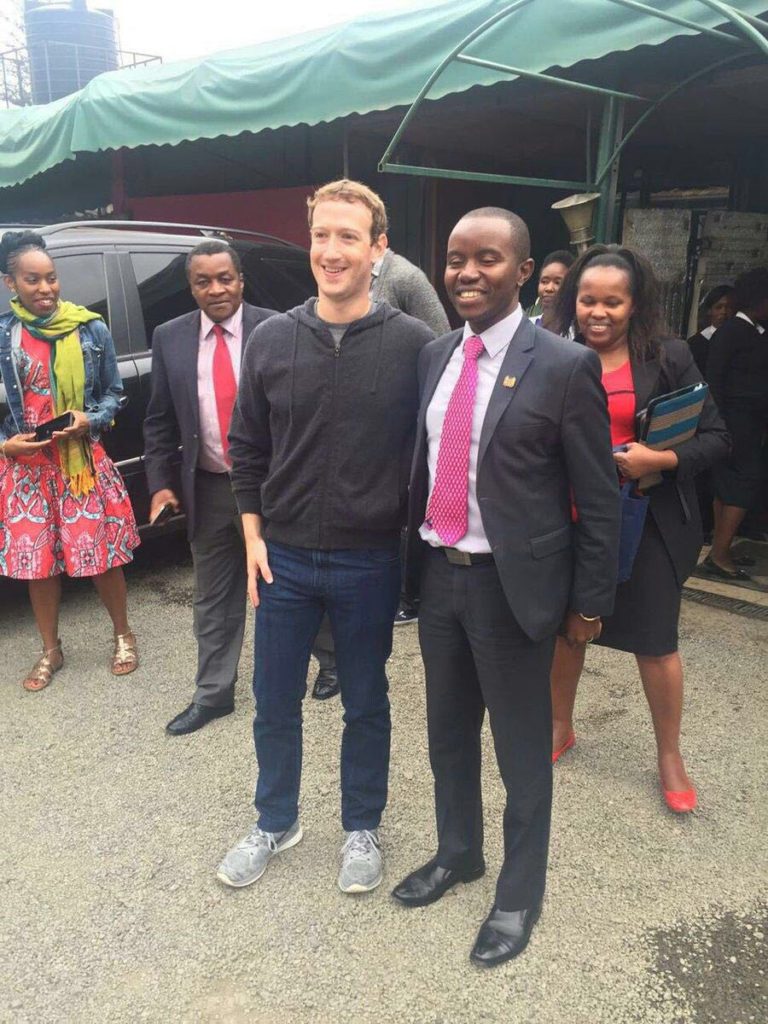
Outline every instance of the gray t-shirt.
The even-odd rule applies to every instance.
[[[318,316],[318,320],[327,327],[333,338],[335,347],[338,349],[346,332],[349,327],[351,322],[345,323],[334,323],[323,319]],[[372,302],[368,313],[373,312],[380,303]],[[317,299],[315,301],[313,312],[317,317]]]

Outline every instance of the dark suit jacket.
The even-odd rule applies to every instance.
[[[483,523],[511,611],[529,637],[535,641],[556,633],[568,608],[592,617],[612,612],[616,581],[620,508],[617,472],[612,455],[607,407],[598,357],[588,349],[550,333],[524,319],[510,342],[489,403],[481,433],[476,488]],[[406,561],[407,590],[416,597],[420,560],[425,546],[417,533],[424,520],[428,494],[426,411],[444,369],[463,334],[459,329],[426,345],[419,363],[421,399],[410,491],[408,553]],[[579,522],[571,523],[571,494],[579,510]]]
[[[758,329],[737,315],[726,321],[712,336],[707,357],[706,376],[711,388],[713,397],[719,410],[727,419],[733,406],[739,406],[745,398],[759,408],[768,406],[768,335],[759,333]]]
[[[144,424],[145,466],[150,495],[164,488],[176,489],[175,467],[179,443],[182,447],[181,482],[181,500],[187,519],[187,530],[190,541],[194,535],[196,517],[195,500],[195,477],[199,448],[199,408],[197,374],[200,322],[200,310],[195,310],[157,327],[153,333],[151,393]],[[275,311],[243,303],[243,353],[250,334],[259,323],[273,315]]]
[[[647,490],[652,514],[674,566],[680,587],[695,568],[703,539],[694,477],[727,455],[729,447],[729,437],[711,395],[704,406],[696,436],[676,448],[678,464],[677,470],[663,474],[663,482]],[[701,381],[702,377],[687,343],[673,338],[663,343],[659,357],[643,362],[631,359],[637,413],[641,412],[652,398]]]

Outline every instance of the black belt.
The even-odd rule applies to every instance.
[[[466,566],[489,564],[494,562],[494,556],[490,553],[473,553],[462,551],[452,547],[441,547],[436,549],[442,552],[451,565]]]

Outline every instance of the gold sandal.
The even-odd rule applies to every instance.
[[[114,650],[111,665],[111,671],[113,675],[120,676],[130,674],[139,666],[136,636],[132,631],[125,634],[114,636]]]
[[[42,655],[24,679],[21,685],[27,692],[38,692],[47,687],[51,682],[53,674],[61,669],[64,661],[63,656],[61,640],[58,640],[56,646],[51,649],[44,649]]]

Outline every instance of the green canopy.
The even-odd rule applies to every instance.
[[[232,135],[301,124],[315,125],[354,113],[363,114],[411,103],[430,74],[461,40],[492,15],[510,6],[510,0],[444,0],[385,15],[370,15],[323,30],[271,41],[198,59],[101,74],[76,94],[46,105],[0,112],[0,187],[15,185],[80,153]],[[657,45],[676,35],[693,35],[693,30],[607,0],[534,0],[470,46],[471,54],[535,72],[641,46]],[[438,80],[429,98],[436,98],[510,77],[494,71],[453,63]],[[701,0],[645,0],[646,4],[710,28],[728,20]],[[730,7],[754,16],[768,8],[766,0],[732,0]]]

